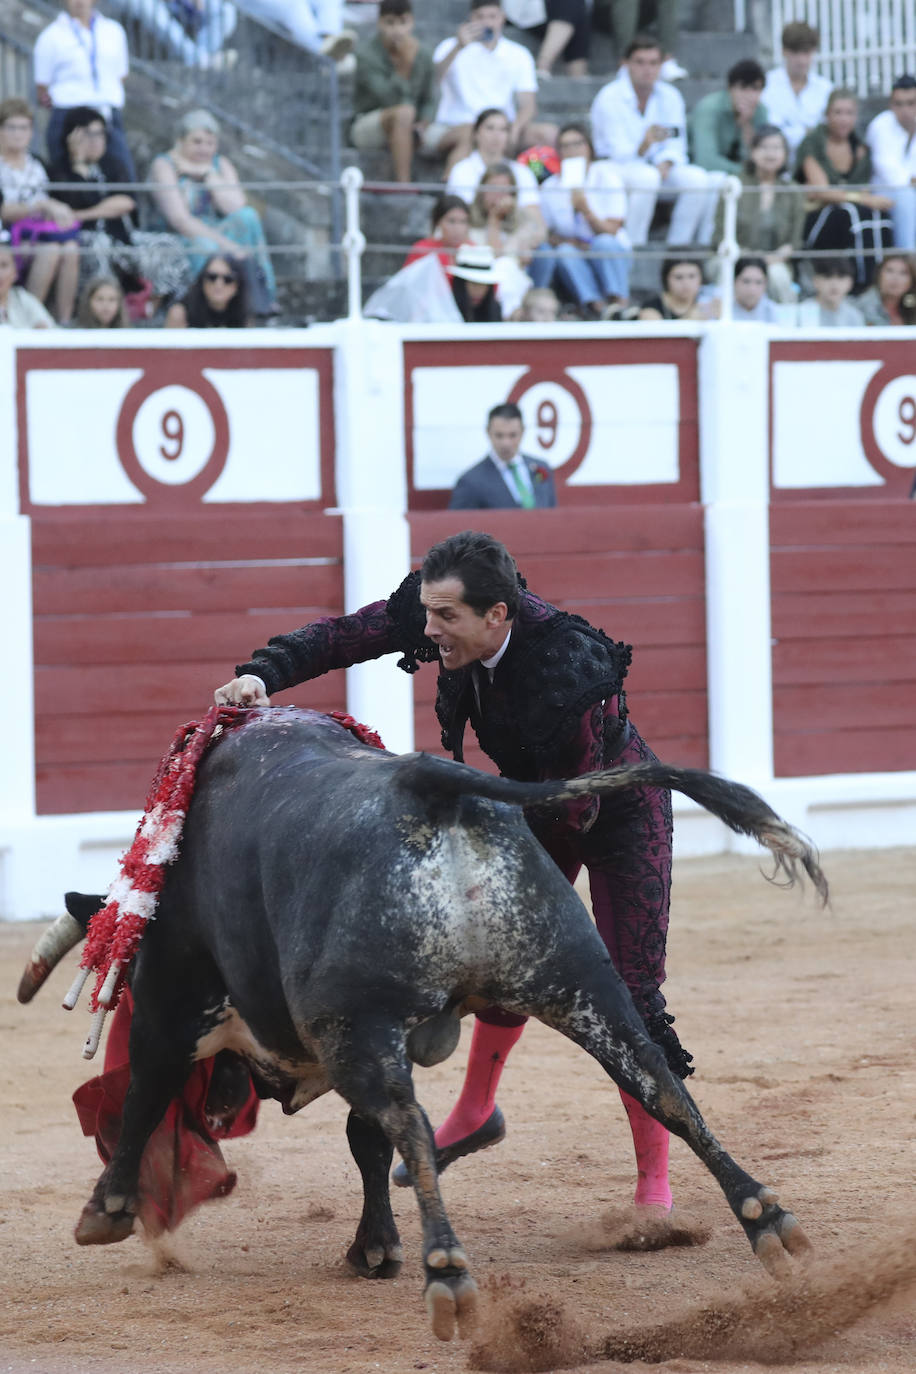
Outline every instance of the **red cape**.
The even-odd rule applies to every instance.
[[[175,1229],[191,1210],[204,1201],[230,1194],[238,1176],[227,1167],[216,1139],[250,1134],[257,1122],[258,1097],[252,1084],[247,1101],[226,1128],[212,1133],[206,1122],[205,1108],[214,1062],[212,1058],[194,1064],[181,1097],[173,1100],[149,1140],[143,1154],[139,1177],[139,1216],[147,1232],[155,1236]],[[125,989],[112,1019],[106,1045],[103,1073],[80,1086],[72,1096],[84,1135],[94,1135],[100,1157],[106,1165],[111,1158],[120,1133],[123,1106],[130,1079],[128,1045],[133,1003],[129,989]]]

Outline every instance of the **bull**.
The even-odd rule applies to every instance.
[[[203,757],[182,843],[132,967],[131,1080],[117,1146],[77,1224],[79,1244],[116,1243],[134,1228],[141,1157],[148,1139],[197,1060],[229,1050],[246,1062],[261,1089],[293,1114],[332,1088],[350,1104],[346,1136],[363,1181],[363,1211],[346,1260],[365,1277],[390,1278],[401,1268],[402,1251],[388,1196],[393,1149],[403,1157],[420,1209],[426,1301],[434,1333],[444,1341],[468,1332],[474,1321],[476,1286],[439,1194],[432,1130],[413,1092],[412,1063],[438,1063],[457,1043],[460,1014],[492,1004],[537,1018],[589,1052],[616,1083],[690,1147],[714,1176],[762,1264],[778,1278],[809,1244],[794,1216],[725,1152],[645,1028],[583,904],[528,828],[522,808],[550,808],[640,785],[675,788],[769,849],[789,884],[805,870],[825,900],[827,883],[808,844],[753,791],[701,771],[642,762],[559,782],[515,782],[422,754],[399,756],[363,744],[327,716],[291,708],[255,710]],[[50,956],[25,990],[29,996],[56,956]]]

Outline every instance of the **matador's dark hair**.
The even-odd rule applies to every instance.
[[[520,582],[515,560],[503,544],[490,535],[475,531],[465,531],[449,537],[432,547],[422,563],[421,575],[423,582],[438,582],[454,577],[462,582],[464,589],[463,599],[480,617],[498,601],[506,604],[509,618],[513,618],[518,612]]]

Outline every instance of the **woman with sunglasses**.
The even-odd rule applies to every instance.
[[[166,315],[165,326],[173,328],[242,328],[250,326],[245,276],[242,266],[237,260],[217,254],[210,257],[183,300],[172,305]]]

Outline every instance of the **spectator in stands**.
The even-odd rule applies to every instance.
[[[822,121],[832,84],[829,79],[811,70],[820,41],[818,30],[805,23],[792,21],[784,26],[782,33],[783,64],[768,72],[763,93],[763,101],[771,123],[778,127],[785,135],[792,157],[805,136]]]
[[[663,261],[661,270],[662,292],[645,300],[637,315],[640,320],[706,320],[714,317],[718,312],[718,301],[702,303],[698,298],[703,285],[703,275],[701,266],[697,259],[673,255]]]
[[[28,292],[42,303],[46,302],[53,287],[55,291],[55,315],[64,324],[72,317],[77,292],[79,265],[77,246],[79,225],[70,208],[48,192],[48,177],[44,166],[28,152],[33,130],[32,111],[26,101],[13,97],[0,102],[0,193],[2,222],[11,228],[11,239]]]
[[[432,54],[442,93],[434,123],[427,128],[421,148],[430,156],[447,156],[446,169],[470,154],[474,123],[482,109],[500,108],[510,121],[510,150],[516,152],[532,141],[553,142],[557,126],[536,122],[537,79],[532,55],[522,46],[503,37],[505,16],[500,4],[489,0],[471,0],[470,16],[454,37],[443,40]]]
[[[633,245],[646,244],[658,194],[676,197],[668,235],[668,243],[710,243],[716,208],[724,175],[689,164],[686,145],[686,111],[683,98],[674,86],[659,79],[663,55],[656,39],[642,35],[634,39],[627,49],[625,64],[617,78],[601,88],[590,109],[593,139],[598,158],[612,158],[629,194],[626,226]]]
[[[472,243],[485,244],[493,250],[498,287],[498,294],[503,316],[507,318],[517,310],[532,281],[526,270],[543,231],[543,224],[522,223],[517,207],[517,192],[510,164],[497,163],[487,169],[480,183],[471,208],[469,237]]]
[[[288,32],[294,41],[312,53],[330,58],[336,62],[349,64],[343,69],[348,71],[356,36],[354,31],[343,27],[343,0],[246,0],[245,8],[248,13]]]
[[[76,106],[90,106],[98,110],[107,121],[110,147],[120,163],[128,169],[130,182],[137,179],[123,125],[124,83],[129,68],[127,37],[121,24],[95,12],[95,0],[65,0],[65,10],[38,35],[34,51],[34,77],[39,104],[51,108],[46,137],[50,165],[57,165],[64,157],[63,126],[66,111]]]
[[[871,152],[873,175],[872,186],[879,193],[889,193],[893,203],[892,213],[895,245],[912,252],[916,245],[916,76],[902,75],[893,82],[888,109],[874,118],[868,126],[866,140]]]
[[[254,315],[267,316],[275,313],[276,282],[258,212],[249,205],[231,160],[218,153],[219,125],[207,110],[193,110],[180,121],[173,149],[152,159],[149,177],[157,186],[153,196],[167,227],[181,236],[193,274],[199,274],[207,259],[216,252],[245,260],[249,299]]]
[[[107,185],[128,182],[127,169],[107,150],[106,125],[99,112],[89,107],[76,107],[67,111],[63,126],[65,159],[51,171],[54,182],[82,184],[86,189],[61,189],[59,199],[70,207],[80,225],[81,277],[116,276],[124,290],[134,295],[141,293],[154,298],[152,304],[184,291],[189,281],[188,263],[182,245],[169,233],[137,230],[136,225],[136,201],[131,194],[107,191]]]
[[[867,325],[880,326],[899,326],[916,324],[916,263],[912,257],[902,253],[891,253],[885,257],[878,268],[874,284],[858,297],[855,302]]]
[[[548,240],[529,268],[536,286],[548,286],[555,276],[571,294],[585,319],[601,319],[617,313],[628,304],[631,255],[629,239],[623,227],[626,214],[626,195],[620,174],[610,162],[596,159],[587,126],[572,122],[561,127],[556,144],[561,161],[560,172],[544,182],[541,188],[544,218],[548,228]]]
[[[431,252],[436,254],[449,275],[453,267],[457,250],[463,244],[469,242],[470,216],[468,207],[461,197],[447,194],[440,197],[434,205],[431,217],[431,232],[429,236],[414,243],[405,258],[405,267]]]
[[[763,69],[755,60],[745,59],[734,64],[727,74],[727,89],[710,93],[698,102],[689,116],[690,149],[694,163],[707,170],[739,176],[749,156],[751,142],[756,131],[768,123],[767,110],[760,100],[766,78]]]
[[[549,78],[556,62],[562,57],[565,75],[576,79],[588,76],[588,61],[591,31],[590,0],[539,0],[503,0],[503,8],[509,21],[540,40],[540,46],[536,59],[536,70],[539,77]]]
[[[410,0],[381,0],[376,33],[361,45],[356,54],[356,75],[354,93],[354,117],[351,127],[351,139],[356,149],[365,150],[388,147],[392,156],[394,181],[410,183],[415,140],[424,133],[435,113],[435,79],[431,54],[419,44],[413,32],[414,19]]]
[[[76,322],[76,327],[90,329],[128,328],[130,323],[124,300],[124,292],[118,280],[111,276],[98,275],[88,280],[81,293]]]
[[[734,271],[734,297],[732,314],[735,321],[755,321],[769,323],[779,322],[779,311],[767,294],[767,265],[764,258],[757,256],[743,256],[736,261]]]
[[[151,32],[164,54],[178,58],[187,66],[208,70],[231,70],[238,60],[237,50],[223,47],[236,28],[238,19],[237,7],[229,0],[117,0],[120,10],[134,18]]]
[[[784,134],[776,126],[763,126],[753,137],[749,162],[741,177],[743,191],[737,207],[736,237],[742,252],[763,255],[767,263],[770,296],[784,303],[794,303],[798,297],[794,283],[793,256],[801,248],[804,208],[802,195],[783,188],[787,185],[788,147]],[[720,242],[724,226],[724,206],[719,205],[714,238]]]
[[[533,287],[527,291],[518,310],[511,317],[514,322],[554,323],[559,319],[560,302],[552,289],[544,287]]]
[[[0,324],[18,328],[54,328],[54,321],[40,301],[23,287],[16,285],[18,270],[14,254],[9,243],[0,242]]]
[[[473,136],[474,148],[468,156],[452,166],[446,188],[448,192],[461,196],[470,206],[480,181],[487,168],[497,163],[506,163],[509,157],[510,121],[500,109],[488,108],[479,114],[474,124]],[[522,218],[531,218],[542,226],[538,180],[531,168],[518,161],[508,161],[518,192],[517,204]]]
[[[542,461],[520,452],[524,431],[523,417],[517,404],[505,403],[494,407],[489,413],[486,430],[489,441],[489,450],[482,460],[463,473],[457,480],[449,502],[449,509],[458,510],[483,509],[542,509],[556,507],[556,493],[552,470]]]
[[[244,328],[250,325],[247,297],[247,282],[243,264],[236,258],[214,254],[206,262],[183,300],[172,305],[166,315],[165,328]]]
[[[798,308],[798,324],[802,326],[857,327],[864,324],[863,316],[855,305],[847,299],[854,283],[854,268],[848,259],[837,258],[815,259],[813,266],[814,296],[801,302]]]
[[[653,30],[663,54],[661,80],[672,82],[687,77],[688,73],[675,57],[680,33],[679,10],[680,0],[602,0],[595,0],[595,18],[610,27],[619,59],[625,53],[638,33]]]
[[[855,131],[859,104],[853,91],[835,88],[828,98],[825,121],[803,139],[796,154],[795,179],[808,187],[807,214],[804,225],[804,244],[806,248],[852,257],[856,268],[856,285],[859,290],[873,281],[876,261],[893,241],[893,225],[884,212],[891,210],[893,201],[886,195],[880,195],[868,189],[872,176],[871,158],[867,147]]]
[[[485,323],[502,321],[503,317],[496,291],[498,285],[493,252],[488,245],[464,245],[457,250],[454,266],[451,270],[453,297],[464,321]]]

